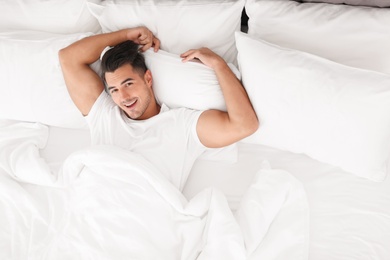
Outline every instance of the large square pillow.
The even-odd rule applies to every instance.
[[[378,71],[390,74],[390,23],[390,8],[374,8],[358,6],[336,5],[321,3],[299,3],[295,1],[253,0],[247,0],[245,8],[249,17],[248,26],[248,34],[253,36],[281,46],[304,51],[350,66]]]
[[[169,0],[112,0],[110,1],[104,1],[100,4],[93,3],[89,3],[89,7],[91,11],[96,17],[103,28],[103,32],[115,31],[121,29],[134,27],[142,25],[148,27],[161,41],[161,49],[173,54],[180,54],[188,50],[203,47],[207,47],[211,49],[222,57],[228,62],[235,63],[237,52],[235,47],[234,36],[234,32],[240,30],[241,16],[245,0],[218,0],[214,1],[204,0],[181,0],[183,1]]]
[[[0,118],[16,120],[38,122],[49,125],[71,128],[86,128],[86,123],[81,114],[73,103],[68,93],[63,77],[58,57],[58,51],[75,41],[89,35],[84,33],[68,35],[60,35],[41,32],[25,31],[17,31],[19,32],[0,33],[0,81],[2,85],[0,89]]]
[[[53,1],[41,0],[0,0],[0,31],[30,30],[64,34],[68,34],[82,32],[97,32],[101,30],[101,28],[97,20],[89,11],[86,4],[86,0],[57,0]],[[96,2],[101,0],[92,0]]]
[[[383,181],[387,174],[387,167],[390,155],[390,75],[346,66],[311,54],[274,45],[261,40],[254,39],[244,33],[236,33],[236,41],[239,54],[238,59],[243,82],[260,121],[260,126],[257,132],[242,141],[265,145],[297,153],[303,153],[317,160],[337,166],[356,175],[377,181]]]
[[[216,109],[226,111],[225,101],[217,78],[214,71],[210,68],[201,63],[192,61],[183,63],[179,55],[166,52],[162,50],[155,52],[150,49],[144,53],[146,64],[151,71],[153,76],[153,89],[158,103],[164,103],[171,108],[185,107],[197,110],[201,110]],[[240,74],[237,68],[232,64],[228,64],[239,80]]]

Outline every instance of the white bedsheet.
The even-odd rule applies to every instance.
[[[296,259],[308,259],[308,209],[306,195],[301,183],[285,170],[272,170],[266,162],[256,175],[256,179],[248,189],[234,217],[222,192],[212,188],[206,189],[196,195],[189,201],[150,164],[139,155],[110,146],[91,147],[72,154],[56,172],[40,158],[39,149],[45,145],[48,134],[47,127],[37,124],[5,122],[0,122],[0,223],[0,259],[187,259],[272,259],[285,259],[286,255]]]
[[[360,178],[328,164],[321,163],[306,156],[258,145],[245,144],[239,143],[239,157],[237,163],[229,164],[222,164],[209,161],[202,161],[195,164],[184,191],[185,196],[190,199],[200,190],[210,186],[216,187],[224,193],[228,200],[230,207],[234,210],[238,208],[240,200],[244,192],[251,183],[256,172],[261,166],[262,160],[267,160],[273,168],[285,170],[289,172],[303,184],[308,198],[310,211],[310,236],[309,259],[314,260],[365,260],[369,259],[382,260],[390,259],[390,176],[383,182],[375,182]]]

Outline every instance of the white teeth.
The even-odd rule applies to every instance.
[[[131,101],[133,102],[123,102],[123,105],[127,107],[129,107],[135,103],[137,101],[135,100]]]

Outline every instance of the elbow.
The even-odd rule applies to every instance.
[[[241,125],[241,134],[242,138],[248,137],[249,136],[255,133],[259,128],[260,124],[258,119],[256,115],[253,115],[255,116],[249,118],[244,122]]]
[[[58,51],[58,56],[59,62],[61,66],[71,66],[73,62],[73,66],[75,61],[75,56],[72,50],[68,47],[70,46],[63,48]]]
[[[59,61],[61,65],[65,63],[66,63],[68,55],[67,56],[67,52],[66,48],[62,48],[64,49],[60,49],[58,52],[58,55]]]
[[[248,127],[248,136],[249,136],[256,132],[259,128],[260,124],[258,119],[256,115],[255,115],[253,119],[250,120]]]
[[[255,133],[259,129],[260,125],[259,119],[255,110],[254,110],[252,106],[250,109],[246,110],[246,111],[241,118],[243,121],[242,120],[242,124],[244,127],[244,138],[249,136]]]

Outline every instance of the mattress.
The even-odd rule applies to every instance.
[[[183,192],[186,198],[190,199],[204,189],[210,187],[215,187],[224,193],[233,212],[237,209],[243,195],[251,184],[256,173],[260,168],[263,161],[268,161],[272,168],[286,170],[298,179],[303,185],[307,194],[310,213],[310,236],[309,259],[388,259],[390,252],[390,177],[383,182],[374,182],[351,174],[331,165],[319,162],[305,155],[288,152],[260,145],[248,144],[240,142],[238,146],[238,158],[236,162],[225,162],[202,159],[197,160],[193,167]],[[41,150],[41,154],[54,170],[59,168],[65,158],[75,151],[87,147],[90,143],[89,130],[76,130],[54,127],[50,127],[48,143],[45,148]]]

